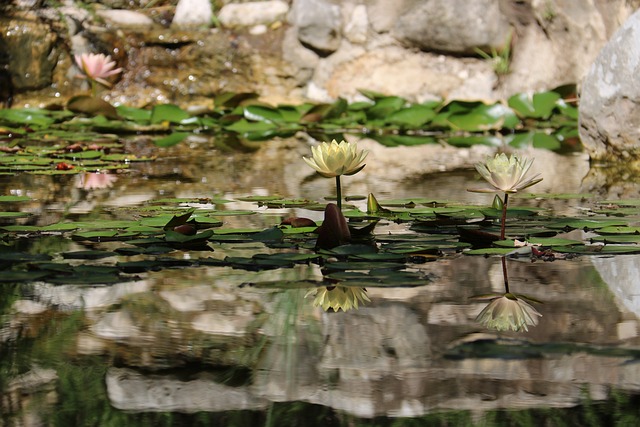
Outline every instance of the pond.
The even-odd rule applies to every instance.
[[[478,182],[477,172],[467,167],[400,180],[374,174],[376,160],[395,152],[365,139],[360,144],[373,150],[365,170],[344,180],[346,215],[356,226],[367,209],[369,192],[393,215],[379,217],[372,234],[363,235],[356,251],[316,253],[312,231],[297,232],[280,224],[288,217],[323,218],[322,208],[334,193],[333,181],[316,176],[300,159],[310,148],[301,138],[269,141],[257,152],[222,151],[211,139],[199,138],[162,150],[143,138],[129,138],[129,149],[158,160],[131,164],[127,173],[60,175],[14,174],[3,178],[4,209],[24,215],[4,217],[0,381],[3,424],[84,425],[628,425],[637,424],[640,381],[637,286],[637,203],[595,200],[581,191],[580,182],[589,165],[584,155],[537,151],[539,169],[547,171],[538,196],[513,197],[511,207],[526,210],[517,227],[541,227],[527,219],[532,213],[545,219],[558,240],[540,248],[540,255],[473,256],[450,227],[479,222],[475,211],[490,207],[493,195],[466,192]],[[510,293],[525,295],[540,315],[537,324],[519,332],[489,330],[475,319],[489,302],[479,296],[504,293],[507,273]],[[202,240],[172,242],[154,240],[141,244],[146,232],[186,212],[196,218],[199,230],[211,228],[215,233]],[[340,301],[344,310],[322,310],[332,291],[354,296]],[[627,250],[594,253],[594,242]],[[362,249],[373,244],[380,252]],[[615,208],[624,215],[609,215]],[[550,238],[549,229],[539,239]]]

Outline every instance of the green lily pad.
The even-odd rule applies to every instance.
[[[50,272],[44,271],[3,271],[0,277],[0,282],[4,283],[17,282],[28,282],[40,280],[50,276]]]
[[[640,234],[640,226],[608,226],[597,229],[599,234]]]
[[[633,246],[623,245],[588,245],[584,246],[554,247],[552,250],[563,253],[573,253],[587,255],[628,254],[635,254],[640,253],[640,245]]]
[[[640,244],[640,234],[629,235],[619,234],[610,234],[612,235],[596,236],[592,237],[591,240],[593,242],[601,242],[607,244],[615,244],[636,243]]]
[[[169,104],[161,104],[153,106],[151,113],[150,121],[152,124],[156,124],[164,122],[175,123],[179,123],[190,118],[190,114],[183,110],[179,107],[175,105]]]
[[[23,218],[31,216],[31,213],[27,212],[0,212],[0,218]]]
[[[64,259],[86,259],[91,260],[100,259],[117,255],[117,253],[108,251],[92,250],[87,250],[83,251],[79,251],[67,252],[60,253]]]
[[[7,195],[3,196],[0,196],[0,203],[3,202],[20,202],[29,201],[33,200],[30,197],[26,196],[18,196]]]

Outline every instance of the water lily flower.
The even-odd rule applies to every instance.
[[[368,154],[367,150],[357,150],[357,143],[342,141],[339,144],[334,138],[331,143],[323,142],[320,145],[312,147],[312,158],[303,157],[304,161],[321,175],[328,178],[335,177],[342,175],[352,175],[360,171],[366,165],[362,164]]]
[[[493,188],[471,189],[467,191],[489,193],[501,191],[505,193],[503,202],[499,197],[494,198],[493,206],[498,207],[501,205],[502,210],[500,240],[505,240],[505,230],[508,200],[509,193],[516,193],[521,190],[529,187],[543,180],[539,177],[539,173],[527,180],[526,176],[534,160],[515,155],[509,156],[503,153],[495,154],[494,158],[488,157],[484,163],[479,163],[474,166],[481,175]]]
[[[368,150],[357,150],[357,143],[342,141],[339,143],[334,139],[329,143],[323,142],[317,146],[312,147],[312,158],[303,157],[304,161],[321,175],[328,178],[335,177],[336,181],[338,208],[341,208],[341,196],[340,175],[352,175],[363,169],[365,165],[363,163],[368,154]]]
[[[335,286],[321,287],[310,289],[305,296],[305,298],[311,295],[315,295],[313,306],[320,307],[325,311],[332,309],[336,312],[340,310],[347,311],[353,309],[358,309],[360,303],[370,302],[366,289],[362,287],[350,287],[337,285]]]
[[[123,68],[114,68],[117,64],[113,61],[112,61],[110,56],[106,56],[102,54],[85,53],[80,55],[76,54],[75,59],[78,66],[84,74],[83,74],[78,77],[89,79],[92,83],[97,82],[106,87],[111,87],[111,84],[105,79],[121,72]]]
[[[523,330],[528,332],[528,326],[536,326],[538,323],[538,317],[542,316],[535,308],[523,299],[511,293],[507,293],[503,295],[495,298],[477,315],[476,319],[479,323],[490,329],[501,331],[512,330],[517,332]]]
[[[473,189],[467,191],[478,192],[492,192],[501,191],[507,193],[515,193],[542,181],[538,174],[526,180],[526,175],[534,160],[514,155],[508,157],[505,153],[495,154],[494,158],[488,157],[484,163],[479,163],[474,166],[480,174],[493,188]]]

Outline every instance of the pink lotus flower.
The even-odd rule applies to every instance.
[[[112,61],[110,56],[106,56],[102,54],[85,53],[80,55],[75,55],[75,59],[78,66],[84,72],[79,77],[88,79],[92,81],[97,82],[107,87],[111,87],[111,85],[105,78],[115,75],[121,72],[123,68],[118,68],[114,69],[116,62]]]

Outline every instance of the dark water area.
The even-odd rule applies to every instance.
[[[323,279],[322,267],[312,261],[285,268],[251,270],[213,263],[179,268],[179,262],[208,257],[226,259],[280,251],[259,241],[212,242],[209,248],[152,255],[178,267],[142,269],[118,283],[97,284],[63,282],[2,280],[0,311],[0,425],[132,425],[308,426],[521,425],[635,425],[639,422],[640,368],[638,256],[634,255],[585,255],[552,261],[522,257],[506,259],[510,293],[529,296],[540,315],[538,324],[520,332],[489,330],[475,319],[488,303],[477,296],[504,293],[505,275],[501,257],[452,255],[413,262],[407,269],[425,279],[421,286],[371,285],[357,308],[336,312],[317,306],[318,289],[307,284]],[[18,208],[31,215],[24,218],[2,218],[2,224],[45,226],[67,220],[137,218],[150,201],[171,198],[197,198],[228,199],[223,208],[230,212],[253,210],[256,214],[221,216],[224,228],[267,228],[292,215],[321,219],[323,213],[295,207],[266,208],[242,197],[275,195],[326,202],[333,193],[332,180],[317,178],[299,158],[309,149],[302,142],[247,152],[219,150],[200,143],[183,144],[161,152],[143,143],[131,142],[137,149],[159,157],[153,162],[132,164],[128,172],[109,175],[18,175],[2,177],[3,194],[26,195],[32,199]],[[472,168],[450,169],[402,178],[379,175],[373,160],[362,173],[344,179],[346,195],[363,196],[373,192],[380,199],[427,198],[490,205],[492,196],[466,192],[478,179]],[[20,253],[47,254],[57,262],[79,266],[87,260],[63,259],[61,254],[76,251],[113,251],[123,245],[117,241],[77,241],[53,232],[33,237],[3,235],[4,243]],[[538,192],[578,193],[588,165],[584,157],[538,153],[545,178]],[[560,215],[575,215],[594,205],[587,196],[559,198],[513,198],[518,206],[549,209]],[[374,231],[380,240],[406,231],[407,225],[383,220]],[[148,259],[141,256],[121,254],[95,260],[93,266]],[[589,240],[589,231],[572,230],[561,237]],[[366,210],[366,198],[356,197],[348,203]]]

